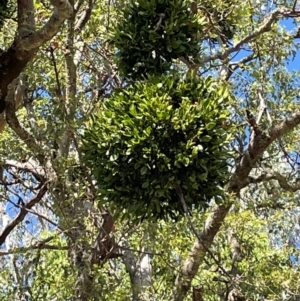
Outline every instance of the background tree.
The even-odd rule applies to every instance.
[[[0,295],[3,300],[259,300],[299,299],[298,266],[298,212],[298,141],[300,117],[298,98],[299,72],[289,67],[298,52],[297,19],[300,14],[296,1],[241,1],[233,4],[227,1],[217,1],[209,5],[204,1],[80,1],[20,1],[15,4],[17,12],[5,20],[2,28],[0,66],[2,121],[0,141],[1,175],[1,246]],[[125,206],[117,218],[112,199],[102,200],[98,190],[101,185],[84,161],[82,134],[94,130],[89,124],[90,116],[102,113],[104,104],[112,103],[113,91],[125,93],[137,84],[143,85],[153,75],[160,85],[163,76],[152,71],[168,72],[168,67],[177,72],[182,83],[193,72],[202,79],[212,78],[221,99],[231,96],[229,117],[220,124],[224,132],[235,130],[230,141],[231,158],[227,160],[228,177],[222,186],[228,197],[217,203],[211,197],[204,212],[191,206],[191,214],[180,218],[155,221],[146,219],[141,223],[125,214],[129,208]],[[138,3],[141,13],[127,19],[127,27],[121,25],[125,14]],[[121,52],[123,45],[132,45],[131,53]],[[125,106],[116,119],[125,114]],[[153,59],[161,68],[154,69]],[[177,105],[182,107],[182,97]],[[221,115],[220,108],[214,116]]]

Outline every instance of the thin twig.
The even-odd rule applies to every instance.
[[[30,250],[38,249],[42,249],[61,250],[68,250],[68,247],[66,246],[58,246],[47,244],[47,243],[52,240],[57,236],[52,236],[40,241],[36,242],[34,245],[26,247],[22,247],[16,248],[12,250],[8,251],[0,251],[0,256],[3,256],[11,254],[18,254],[23,253]]]

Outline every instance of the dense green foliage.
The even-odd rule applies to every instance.
[[[137,80],[129,88],[116,90],[93,119],[85,133],[83,150],[87,164],[93,171],[99,186],[99,196],[102,204],[107,202],[137,218],[174,218],[178,213],[183,215],[183,206],[178,197],[178,189],[182,189],[184,197],[189,209],[200,209],[207,208],[213,198],[218,204],[223,196],[222,190],[226,179],[228,154],[229,127],[224,126],[229,116],[230,97],[227,88],[218,88],[211,78],[199,78],[193,73],[184,76],[169,70],[173,59],[183,58],[189,60],[190,55],[195,60],[199,57],[201,44],[200,35],[203,30],[204,19],[197,18],[191,10],[191,2],[184,0],[158,0],[146,1],[140,0],[127,3],[119,20],[114,29],[111,40],[117,48],[116,56],[119,69],[123,74]]]
[[[116,91],[93,118],[85,132],[83,149],[87,163],[92,170],[98,182],[101,200],[113,204],[117,208],[127,210],[136,217],[145,217],[164,218],[169,215],[173,216],[177,213],[182,213],[183,209],[175,190],[178,185],[182,188],[188,207],[201,209],[208,206],[213,197],[217,203],[221,200],[222,190],[227,174],[228,145],[230,137],[228,133],[229,127],[224,126],[229,115],[228,107],[230,103],[230,96],[226,88],[219,89],[210,77],[203,79],[198,79],[193,76],[188,76],[185,80],[181,80],[175,74],[171,74],[143,82],[139,82],[127,89]]]
[[[149,74],[160,74],[169,69],[173,60],[182,57],[186,59],[192,57],[195,62],[200,55],[201,40],[199,38],[203,31],[203,24],[204,20],[196,17],[190,10],[190,1],[186,0],[137,0],[139,1],[130,0],[126,4],[115,27],[111,37],[111,41],[117,49],[116,53],[118,66],[123,75],[135,78],[145,77]]]
[[[34,10],[20,18],[21,12],[29,12],[31,1],[7,1],[19,10],[19,14],[5,19],[2,29],[0,64],[9,66],[17,44],[21,52],[15,62],[35,44],[54,28],[53,24],[62,16],[61,7],[74,4],[74,14],[58,28],[52,40],[41,45],[19,77],[9,85],[9,105],[0,120],[0,300],[61,301],[162,301],[166,300],[179,301],[300,301],[299,269],[300,219],[299,200],[300,130],[299,92],[300,88],[298,28],[300,9],[294,0],[267,1],[193,0],[184,2],[179,0],[135,1],[129,0],[97,1],[33,1]],[[183,216],[183,206],[175,191],[180,187],[191,214]],[[7,68],[1,79],[12,78],[13,68]],[[40,31],[23,34],[34,22]],[[174,44],[172,39],[180,42],[186,53]],[[134,19],[123,17],[128,10],[132,12]],[[190,30],[184,21],[189,19],[193,25]],[[152,7],[166,5],[163,12]],[[1,90],[6,85],[0,80]]]

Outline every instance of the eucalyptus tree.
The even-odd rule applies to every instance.
[[[297,277],[298,267],[297,232],[290,229],[287,221],[291,220],[297,231],[298,177],[299,72],[290,68],[298,52],[298,21],[300,9],[296,1],[214,1],[161,0],[115,1],[44,1],[38,2],[19,0],[16,4],[8,1],[9,13],[5,15],[2,31],[0,64],[1,110],[1,223],[1,298],[5,300],[230,300],[279,300],[299,297]]]

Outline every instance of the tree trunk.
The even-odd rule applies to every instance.
[[[152,293],[152,272],[151,259],[149,254],[150,244],[149,239],[149,235],[147,232],[145,235],[146,240],[145,245],[142,249],[141,256],[138,258],[133,252],[129,250],[127,242],[124,239],[122,242],[123,247],[126,247],[122,258],[130,277],[132,290],[132,301],[149,301],[153,300]]]

